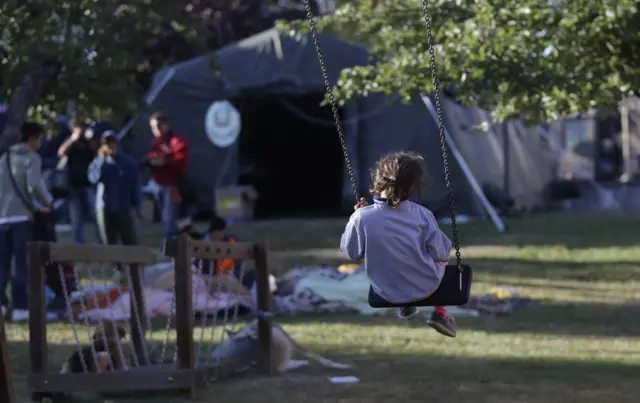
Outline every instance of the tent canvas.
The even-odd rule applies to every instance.
[[[214,56],[220,72],[213,70],[213,57],[209,54],[172,66],[173,76],[155,99],[153,106],[167,114],[176,130],[184,134],[190,143],[192,162],[188,172],[189,181],[197,188],[200,204],[205,207],[212,206],[214,185],[236,185],[239,176],[238,147],[217,148],[208,140],[204,126],[204,116],[211,103],[225,99],[250,98],[261,95],[286,95],[324,92],[323,79],[312,41],[309,36],[294,38],[272,29],[220,50]],[[447,199],[437,125],[420,99],[406,105],[381,94],[373,94],[346,105],[342,109],[347,147],[350,153],[360,191],[366,191],[370,183],[370,168],[380,156],[391,151],[410,150],[418,152],[425,157],[432,181],[422,201],[439,215],[447,215]],[[496,152],[483,154],[493,146],[489,137],[466,144],[473,136],[453,117],[460,108],[452,102],[445,102],[446,124],[475,174],[481,173],[479,181],[495,181],[500,176],[494,163],[488,170],[485,166],[496,158]],[[320,38],[330,79],[335,83],[341,70],[348,67],[367,64],[369,59],[365,47],[322,33]],[[475,216],[485,215],[482,208],[456,162],[450,156],[450,164],[458,212]],[[354,200],[346,169],[343,176],[342,195],[347,205]],[[136,137],[136,150],[147,150],[151,139],[151,134],[147,130]],[[160,84],[167,73],[167,69],[157,73],[153,83]],[[530,200],[530,192],[518,190],[520,200]],[[523,180],[519,171],[512,181],[514,185],[520,185]],[[465,122],[473,119],[466,110],[462,108]],[[534,159],[520,156],[510,164],[516,164],[521,157],[527,163]],[[314,153],[301,146],[300,153]],[[478,153],[478,144],[485,144]],[[520,171],[530,169],[525,166]]]
[[[225,171],[220,185],[231,185],[237,182],[239,169],[237,146],[217,148],[208,140],[204,126],[204,115],[213,102],[225,99],[271,94],[290,94],[321,93],[325,89],[312,41],[309,37],[294,38],[272,29],[220,50],[215,57],[221,73],[215,73],[211,55],[203,56],[172,66],[175,73],[153,102],[155,108],[167,114],[176,130],[186,136],[190,144],[191,163],[188,173],[189,180],[198,190],[199,203],[206,208],[213,204],[213,190],[217,177]],[[342,108],[347,146],[350,152],[360,190],[366,190],[370,184],[369,169],[382,154],[396,150],[413,150],[424,155],[433,181],[423,201],[436,211],[446,211],[446,191],[436,123],[432,120],[419,99],[411,104],[394,103],[382,108],[390,99],[377,93]],[[330,78],[334,83],[342,69],[368,63],[368,55],[364,47],[346,42],[330,35],[322,34],[321,41]],[[457,166],[452,163],[453,180],[459,212],[472,215],[482,215],[481,208]],[[147,130],[136,136],[135,150],[142,152],[147,149],[151,140],[151,134]],[[342,195],[349,204],[354,198],[345,170]],[[165,70],[157,73],[154,82],[161,83]],[[313,151],[300,149],[301,154]]]
[[[514,199],[517,207],[528,209],[544,204],[544,192],[546,184],[553,179],[554,174],[553,163],[556,158],[546,147],[538,132],[539,126],[527,127],[523,121],[511,120],[498,124],[491,124],[493,118],[489,112],[476,107],[463,107],[448,99],[444,99],[443,104],[446,126],[478,181],[483,184],[491,184],[499,188]],[[486,125],[486,131],[481,127]]]

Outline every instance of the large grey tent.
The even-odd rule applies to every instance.
[[[324,84],[312,39],[308,37],[294,38],[272,29],[216,52],[221,74],[214,73],[212,56],[202,56],[171,67],[172,79],[164,80],[170,69],[159,71],[154,79],[154,86],[165,85],[153,102],[155,108],[167,114],[176,130],[184,134],[190,143],[191,163],[188,174],[189,182],[196,188],[201,207],[212,206],[214,187],[236,184],[241,176],[243,137],[256,144],[268,161],[256,170],[261,172],[283,160],[290,161],[291,165],[279,164],[278,171],[263,179],[262,194],[280,193],[300,204],[326,191],[330,181],[338,186],[328,187],[336,194],[329,196],[343,205],[353,202],[353,193],[343,164],[335,129],[331,124],[319,124],[323,130],[314,130],[307,115],[306,125],[284,128],[305,113],[299,111],[293,116],[272,116],[285,111],[295,110],[302,105],[322,115],[321,123],[332,121],[330,111],[318,112]],[[382,95],[372,95],[345,106],[341,110],[345,126],[345,136],[360,190],[365,192],[370,183],[369,172],[371,167],[382,154],[400,149],[417,151],[425,157],[432,180],[422,201],[438,213],[447,214],[447,201],[437,125],[420,99],[410,104],[402,104]],[[229,99],[241,112],[243,126],[238,143],[228,148],[216,148],[205,135],[204,116],[212,102]],[[323,33],[320,38],[330,79],[335,83],[341,70],[348,67],[368,64],[366,49]],[[450,161],[458,212],[476,216],[483,215],[482,207],[456,161]],[[482,180],[496,181],[495,175],[484,168],[495,155],[478,155],[487,151],[470,144],[463,147],[464,154],[474,159],[474,170],[489,173]],[[151,139],[150,134],[136,135],[137,151],[146,149]],[[464,128],[450,125],[457,134],[452,136],[458,142],[465,142]],[[314,94],[313,107],[309,107],[309,99],[297,97],[303,94]],[[258,103],[268,112],[258,113],[253,105]],[[276,103],[281,103],[288,108],[273,109]],[[519,184],[524,180],[519,178],[512,181]],[[287,149],[285,154],[279,153],[278,149]]]
[[[557,158],[546,146],[539,135],[539,126],[527,127],[522,121],[512,120],[497,124],[489,125],[484,131],[478,127],[492,121],[491,113],[476,107],[463,107],[445,99],[443,105],[446,126],[477,181],[483,184],[491,184],[499,188],[513,199],[518,208],[529,209],[545,204],[544,195],[545,186],[554,178],[554,162]]]

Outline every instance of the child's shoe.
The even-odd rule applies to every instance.
[[[456,337],[457,326],[454,318],[450,315],[443,316],[441,313],[436,312],[432,312],[431,317],[427,320],[427,324],[441,334],[450,337]]]
[[[419,310],[415,307],[403,307],[398,309],[398,317],[403,320],[410,320],[417,316],[419,314]]]

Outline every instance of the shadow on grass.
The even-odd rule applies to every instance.
[[[236,381],[221,385],[215,391],[215,402],[232,403],[238,401],[257,402],[286,401],[312,403],[338,402],[345,403],[368,403],[374,401],[396,401],[408,403],[429,402],[443,403],[447,402],[468,403],[524,402],[528,403],[593,402],[609,401],[619,403],[637,402],[635,381],[640,366],[605,361],[551,360],[512,358],[484,358],[427,354],[390,354],[362,351],[356,356],[333,357],[341,361],[355,362],[356,369],[348,371],[329,371],[325,369],[309,368],[261,381]],[[331,385],[327,380],[327,376],[354,375],[360,379],[358,383],[343,385]]]
[[[629,337],[640,334],[640,324],[637,320],[640,315],[640,305],[624,304],[610,304],[582,302],[534,301],[533,305],[519,309],[508,315],[498,316],[483,314],[479,318],[457,317],[459,332],[463,336],[465,331],[478,331],[490,334],[534,334],[565,337],[587,337],[608,338]],[[308,315],[276,319],[283,324],[316,323],[320,322],[329,325],[338,323],[356,326],[378,326],[382,325],[397,326],[401,324],[394,314],[373,317],[345,314],[330,314],[326,315]],[[417,319],[407,326],[417,327],[426,325],[421,320]]]
[[[200,386],[198,397],[204,399],[215,395],[215,402],[230,403],[238,401],[264,402],[275,401],[290,401],[310,403],[340,402],[363,403],[381,399],[393,399],[409,403],[423,402],[427,393],[431,402],[475,403],[480,402],[587,402],[606,401],[619,403],[636,402],[638,364],[593,359],[587,360],[527,358],[468,357],[456,355],[388,353],[371,345],[361,348],[348,346],[338,351],[321,351],[341,361],[354,363],[357,368],[347,371],[320,369],[316,365],[288,374],[282,374],[269,378],[262,378],[251,375],[211,386]],[[28,367],[26,358],[27,344],[13,341],[9,346],[19,402],[28,396],[26,381]],[[116,401],[189,401],[171,393],[163,392],[160,398],[155,393]],[[326,375],[354,375],[361,379],[359,383],[348,385],[329,385]],[[52,355],[65,355],[69,347],[52,344],[48,346]],[[80,396],[80,401],[96,401],[94,397]]]

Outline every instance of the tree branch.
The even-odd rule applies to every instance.
[[[20,128],[26,119],[29,108],[35,103],[48,83],[57,77],[61,69],[61,63],[55,60],[48,60],[31,69],[24,77],[20,85],[16,88],[11,97],[7,112],[7,122],[3,132],[0,135],[0,153],[4,152],[14,143],[20,138]]]

